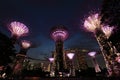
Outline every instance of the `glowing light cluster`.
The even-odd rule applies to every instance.
[[[104,26],[103,25],[102,30],[107,37],[109,38],[114,28],[115,27],[110,27],[107,25],[108,26]]]
[[[26,27],[28,26],[26,26],[22,23],[14,21],[13,23],[12,21],[9,27],[10,32],[11,30],[12,35],[19,37],[22,36],[26,35],[29,31],[30,30]]]
[[[97,28],[100,28],[100,18],[98,14],[99,13],[92,15],[87,18],[84,23],[84,27],[89,31],[91,32],[95,32],[96,27]]]
[[[69,59],[73,59],[73,58],[75,54],[73,53],[67,53],[67,55]]]
[[[25,49],[29,48],[31,45],[32,44],[28,41],[24,40],[22,42],[22,47]]]
[[[56,41],[56,40],[60,40],[59,39],[64,41],[67,37],[68,36],[68,32],[65,30],[60,29],[56,29],[52,34],[52,38]]]
[[[95,57],[96,53],[97,52],[89,52],[88,55],[92,57]]]

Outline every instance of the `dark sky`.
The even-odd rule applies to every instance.
[[[46,56],[50,56],[52,51],[55,49],[54,42],[50,37],[50,29],[54,26],[58,24],[62,24],[66,26],[68,29],[69,33],[69,37],[64,43],[64,48],[84,48],[92,50],[98,50],[98,45],[92,33],[86,32],[83,28],[83,24],[85,16],[86,17],[90,14],[95,12],[100,12],[102,1],[103,0],[0,0],[0,31],[4,33],[10,37],[10,33],[7,28],[8,23],[15,20],[24,23],[30,30],[30,32],[28,36],[21,38],[21,40],[25,39],[31,41],[32,43],[32,44],[36,45],[35,47],[30,49],[27,54],[31,57],[34,58],[40,59],[42,57]]]

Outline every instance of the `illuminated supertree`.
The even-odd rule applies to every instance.
[[[55,76],[53,69],[53,66],[54,58],[50,57],[52,58],[49,58],[50,64],[50,75],[51,77]]]
[[[19,54],[23,54],[26,55],[27,50],[30,48],[31,44],[31,42],[26,40],[22,40],[21,43],[21,50]]]
[[[101,70],[97,62],[95,57],[96,53],[97,52],[89,52],[88,55],[92,58],[93,64],[95,68],[95,72],[97,73],[102,71]]]
[[[106,36],[108,39],[110,37],[114,28],[115,27],[110,27],[107,25],[108,26],[104,26],[101,28],[103,32]]]
[[[115,73],[116,68],[114,67],[118,66],[116,67],[120,66],[116,63],[119,63],[114,59],[117,57],[116,52],[117,54],[116,49],[112,43],[113,42],[109,41],[109,37],[110,37],[114,27],[109,27],[108,25],[106,26],[102,24],[99,23],[101,23],[100,18],[101,17],[97,14],[90,16],[85,20],[84,25],[84,26],[88,31],[93,32],[96,38],[96,40],[97,40],[99,45],[102,52],[102,54],[104,58],[106,65],[107,70],[108,68],[108,72],[110,76],[114,76],[119,75]],[[117,67],[117,71],[120,71],[118,68]],[[111,73],[112,71],[112,75]]]
[[[29,28],[28,30],[27,26],[22,23],[15,21],[13,22],[11,22],[8,28],[11,32],[12,34],[12,40],[14,44],[18,38],[22,36],[24,36],[29,33]]]
[[[67,56],[70,60],[71,61],[70,66],[70,76],[75,76],[74,66],[73,65],[73,61],[72,60],[75,54],[76,53],[67,53]]]
[[[51,31],[51,36],[54,41],[55,41],[55,45],[56,53],[55,52],[54,57],[55,61],[54,59],[55,65],[55,71],[56,73],[61,72],[63,72],[64,68],[64,61],[63,56],[64,58],[63,53],[63,44],[64,40],[66,40],[68,36],[68,32],[66,28],[62,25],[58,25],[54,27],[53,27]]]
[[[15,75],[20,74],[20,73],[22,70],[23,69],[27,68],[26,67],[26,64],[24,63],[30,62],[25,58],[27,58],[26,54],[31,45],[31,42],[26,40],[22,40],[21,43],[21,47],[20,51],[16,56],[16,61],[14,62],[16,62],[14,66],[14,70],[13,70]],[[18,70],[18,68],[19,68],[19,69]]]

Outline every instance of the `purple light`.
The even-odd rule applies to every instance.
[[[54,58],[49,58],[49,61],[52,62],[54,61]]]
[[[12,21],[9,27],[10,32],[11,30],[12,35],[19,37],[22,36],[26,35],[29,31],[30,30],[26,27],[28,26],[26,26],[22,23],[14,21],[13,23]]]
[[[51,32],[51,36],[55,41],[60,40],[64,41],[65,40],[66,40],[68,36],[68,32],[66,28],[62,25],[58,25],[54,27],[53,27]]]
[[[100,28],[100,18],[98,13],[93,15],[92,15],[87,18],[84,23],[84,27],[89,31],[91,32],[95,32],[96,27],[97,28]]]
[[[25,49],[29,48],[31,45],[32,44],[28,41],[24,40],[22,42],[22,47]]]
[[[107,37],[109,38],[114,28],[115,27],[109,27],[109,25],[105,26],[104,27],[103,25],[102,30]]]
[[[92,57],[95,57],[96,53],[97,52],[89,52],[88,55]]]
[[[73,53],[67,53],[67,55],[69,59],[73,59],[73,58],[75,54]]]

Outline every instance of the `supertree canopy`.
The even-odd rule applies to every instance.
[[[107,25],[108,26],[104,26],[101,28],[104,33],[107,37],[108,38],[109,38],[114,28],[115,27],[110,27]]]
[[[55,41],[60,40],[64,41],[65,40],[66,40],[68,36],[68,32],[66,28],[62,25],[58,25],[58,26],[53,27],[51,31],[51,36]]]
[[[22,44],[22,48],[26,49],[30,47],[31,45],[30,41],[24,40],[23,40],[21,44]]]
[[[100,28],[100,22],[101,24],[100,19],[102,18],[100,18],[98,13],[97,13],[95,14],[94,14],[88,17],[84,22],[84,26],[87,30],[91,32],[95,32],[96,27],[97,28]]]
[[[25,36],[29,31],[30,30],[26,27],[28,26],[26,26],[22,23],[15,21],[13,23],[12,21],[9,27],[10,32],[11,30],[12,36],[18,37],[23,36]]]
[[[94,57],[96,54],[96,52],[89,52],[88,54],[89,56]]]

